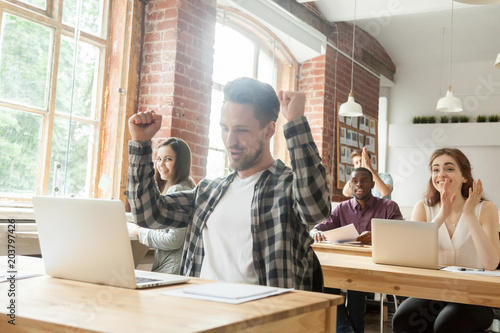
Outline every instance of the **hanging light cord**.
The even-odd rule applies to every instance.
[[[445,29],[443,26],[442,37],[442,41],[441,58],[441,71],[440,78],[439,93],[441,94],[442,85],[443,77],[444,58],[444,53],[445,35]]]
[[[451,11],[451,24],[450,43],[450,63],[449,82],[449,89],[451,89],[452,77],[452,62],[453,44],[453,21],[454,23],[453,17],[454,13],[453,15],[454,10],[453,9],[454,5],[454,1],[452,0],[451,0],[452,4]]]
[[[352,51],[352,58],[351,77],[351,92],[352,94],[353,86],[354,68],[354,55],[355,39],[356,21],[356,0],[354,2],[354,13],[353,28],[353,32]]]

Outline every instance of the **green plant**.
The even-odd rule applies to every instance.
[[[497,115],[491,115],[488,117],[488,121],[491,122],[498,122],[499,120],[499,116]]]
[[[476,120],[478,123],[482,123],[487,121],[487,116],[482,115],[478,115],[476,118]]]
[[[458,116],[451,116],[451,123],[458,123],[460,119],[460,117]]]
[[[443,116],[440,117],[440,123],[448,123],[449,121],[449,120],[448,116],[443,115]]]
[[[437,120],[435,116],[430,116],[428,117],[427,118],[427,122],[430,123],[436,123]]]
[[[420,123],[424,124],[427,123],[428,123],[428,118],[426,116],[422,116],[421,118],[420,116]]]
[[[413,124],[417,124],[421,122],[421,117],[416,116],[412,118],[414,119],[412,120]]]
[[[470,122],[469,121],[469,117],[467,116],[460,116],[459,118],[459,122],[464,123]]]

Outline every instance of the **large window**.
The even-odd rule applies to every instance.
[[[0,198],[29,199],[34,194],[88,196],[94,184],[96,159],[100,128],[104,71],[107,41],[107,9],[109,4],[107,0],[40,0],[8,1],[0,0],[0,150],[2,154],[0,161]]]
[[[223,88],[226,83],[236,78],[244,76],[253,78],[270,84],[277,90],[291,88],[291,83],[287,78],[291,76],[293,62],[292,57],[282,51],[281,43],[259,26],[233,13],[229,13],[223,9],[218,9],[218,21],[216,25],[212,99],[209,134],[209,152],[207,162],[207,170],[206,177],[210,179],[225,175],[230,171],[224,145],[222,141],[219,124],[223,99]]]

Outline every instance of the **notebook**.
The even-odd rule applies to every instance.
[[[50,197],[46,196],[33,196],[33,202],[34,210],[39,236],[41,252],[47,274],[54,277],[126,288],[143,288],[187,282],[190,278],[183,276],[134,270],[134,265],[132,251],[126,224],[125,207],[121,201],[113,200]]]
[[[433,223],[398,220],[372,219],[371,225],[372,231],[372,257],[374,263],[433,269],[438,269],[438,225]]]

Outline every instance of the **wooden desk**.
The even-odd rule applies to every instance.
[[[493,307],[500,307],[500,277],[471,274],[463,274],[445,271],[385,265],[374,264],[371,258],[356,255],[332,254],[324,252],[316,252],[322,267],[325,287],[340,288],[370,292],[408,296],[461,303],[481,305]]]
[[[334,332],[336,325],[336,306],[343,302],[343,298],[335,295],[298,291],[283,294],[237,305],[159,295],[161,291],[211,281],[194,278],[187,284],[142,290],[132,290],[53,278],[44,275],[17,281],[16,292],[16,326],[8,324],[6,315],[1,315],[0,332],[64,332],[68,331],[89,332],[216,332],[258,332],[262,331],[311,332]],[[17,270],[43,271],[42,259],[18,256],[17,261]],[[10,283],[0,283],[0,294],[3,300],[0,313],[6,314],[8,301],[6,296]],[[7,259],[3,255],[0,259],[0,269],[6,269]]]
[[[372,248],[370,245],[358,246],[342,245],[338,244],[324,243],[315,243],[311,246],[316,253],[321,252],[339,254],[357,255],[361,256],[372,257]]]

